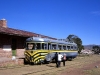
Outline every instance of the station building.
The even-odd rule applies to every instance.
[[[10,28],[7,26],[7,22],[6,19],[1,19],[0,22],[0,57],[12,57],[13,56],[13,52],[15,52],[15,56],[22,57],[20,56],[24,56],[25,46],[25,40],[30,37],[34,37],[32,36],[36,37],[41,36],[43,38],[55,39],[57,38],[54,38],[47,36],[39,34],[32,32],[25,31],[23,30]]]

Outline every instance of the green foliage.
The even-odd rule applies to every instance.
[[[84,49],[84,46],[82,44],[82,49]]]
[[[16,50],[12,50],[12,56],[16,56]]]
[[[68,41],[74,41],[75,38],[79,38],[75,35],[70,35],[67,37]]]
[[[84,46],[82,45],[82,41],[78,36],[74,35],[69,35],[66,39],[71,42],[75,42],[77,45],[79,52],[78,50],[79,54],[83,48],[84,50]]]
[[[93,50],[95,54],[99,54],[100,52],[100,47],[96,45],[91,48],[93,48],[92,52]]]

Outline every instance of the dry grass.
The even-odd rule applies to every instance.
[[[67,61],[66,63],[66,67],[61,66],[58,70],[58,68],[54,69],[51,71],[46,71],[41,73],[40,75],[62,75],[63,72],[67,73],[65,75],[67,74],[70,75],[71,72],[71,75],[79,75],[78,71],[79,72],[81,69],[82,73],[85,73],[82,75],[99,75],[100,73],[99,71],[98,73],[99,69],[100,68],[95,68],[95,64],[94,66],[93,64],[94,67],[90,67],[89,69],[89,65],[92,66],[89,64],[97,63],[95,62],[100,61],[99,57],[100,59],[100,55],[80,55],[72,61]],[[77,74],[75,74],[76,72],[74,74],[75,69],[77,72]],[[53,64],[48,64],[51,65],[55,65]]]
[[[98,65],[99,64],[95,65],[92,69],[88,70],[83,71],[85,72],[85,75],[100,75],[100,64]]]
[[[95,68],[93,69],[84,71],[85,73],[85,75],[100,75],[100,68]]]
[[[100,55],[80,55],[72,61],[67,61],[66,64],[67,65],[66,70],[65,70],[61,72],[59,73],[61,74],[57,73],[56,75],[61,75],[63,72],[66,72],[66,74],[69,73],[71,73],[71,74],[72,75],[71,71],[72,70],[74,75],[75,75],[76,72],[74,73],[75,70],[78,71],[76,75],[80,75],[78,73],[79,71],[83,71],[81,72],[85,74],[82,75],[100,75]],[[97,65],[98,65],[98,68],[94,67]],[[67,74],[69,75],[71,75],[69,74]],[[92,66],[91,67],[91,65],[92,65]]]

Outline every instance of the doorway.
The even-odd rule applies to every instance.
[[[16,56],[16,50],[17,40],[13,38],[12,41],[12,56]]]

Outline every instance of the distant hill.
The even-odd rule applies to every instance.
[[[84,49],[90,49],[91,50],[94,45],[95,47],[95,44],[91,45],[83,45],[84,47]],[[100,48],[100,45],[98,45],[99,46]]]

